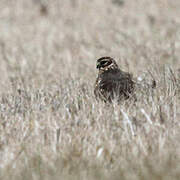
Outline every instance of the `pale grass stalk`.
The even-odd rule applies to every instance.
[[[164,137],[161,133],[159,136],[159,152],[163,149],[163,145],[164,146],[166,141],[166,137]]]
[[[122,115],[123,113],[124,118],[129,126],[131,131],[132,136],[135,136],[135,133],[133,129],[132,123],[127,114],[127,112],[126,114],[122,108],[121,111]]]
[[[138,136],[138,142],[141,147],[141,148],[143,151],[145,155],[147,155],[147,151],[142,141],[141,136]]]
[[[101,146],[97,151],[97,158],[100,158],[104,150],[103,146],[102,148]]]
[[[151,124],[153,124],[151,120],[149,115],[147,114],[143,108],[141,108],[141,110],[142,114],[146,117],[147,121]]]

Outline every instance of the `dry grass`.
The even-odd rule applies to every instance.
[[[70,179],[139,179],[180,179],[180,173],[180,58],[180,2],[176,0],[138,0],[134,1],[128,0],[96,0],[89,2],[82,0],[53,0],[39,1],[31,0],[27,1],[21,0],[14,1],[8,0],[0,0],[0,24],[1,28],[0,39],[0,161],[0,179],[6,180],[13,179]],[[132,73],[140,80],[140,86],[136,92],[137,101],[130,100],[118,104],[107,105],[96,101],[93,94],[93,87],[97,74],[95,67],[96,59],[105,55],[111,56],[117,59],[121,68]],[[152,90],[149,86],[153,78],[157,81],[157,88]]]

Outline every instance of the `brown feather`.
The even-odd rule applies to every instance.
[[[113,99],[117,99],[119,101],[123,99],[128,99],[133,91],[134,89],[134,83],[132,79],[132,76],[128,73],[120,70],[117,64],[113,58],[109,57],[103,57],[97,60],[97,67],[99,70],[98,76],[96,80],[94,91],[96,98],[100,99],[106,102],[112,102]]]

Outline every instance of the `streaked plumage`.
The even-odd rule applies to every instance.
[[[119,69],[119,68],[116,62],[113,58],[109,57],[103,57],[97,60],[97,69],[99,69],[98,77],[97,77],[95,85],[94,93],[97,99],[100,99],[104,101],[105,102],[112,102],[112,100],[117,99],[115,100],[119,101],[123,99],[128,99],[133,91],[134,89],[134,83],[130,74]]]

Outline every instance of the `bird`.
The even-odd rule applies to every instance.
[[[96,99],[111,103],[115,100],[117,100],[117,102],[119,102],[124,99],[125,100],[131,97],[132,92],[133,94],[135,82],[133,81],[132,76],[130,73],[122,71],[114,59],[110,57],[102,57],[98,59],[97,58],[96,68],[99,70],[97,79],[96,80],[94,90],[94,94],[96,98]]]

